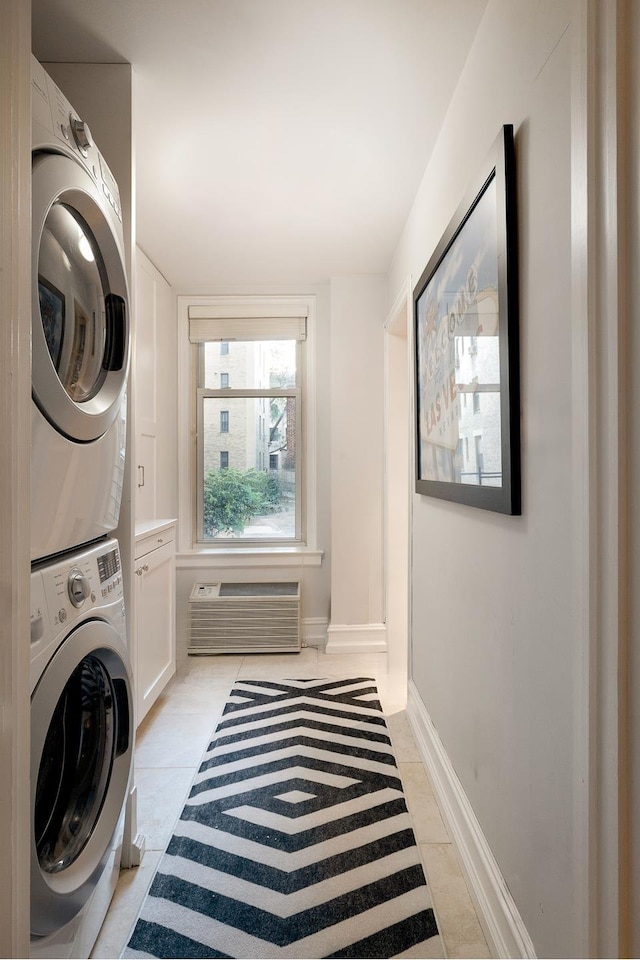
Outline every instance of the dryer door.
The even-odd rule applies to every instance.
[[[48,936],[65,926],[84,906],[100,878],[111,849],[111,843],[126,799],[132,760],[133,721],[131,676],[122,639],[112,625],[102,620],[86,620],[71,633],[57,649],[34,690],[31,703],[31,806],[32,828],[31,855],[31,937]]]
[[[33,397],[43,414],[57,430],[72,441],[91,442],[104,434],[119,414],[128,371],[129,337],[127,286],[119,221],[108,201],[86,170],[73,160],[58,154],[36,154],[33,164],[32,237],[32,330],[33,356],[32,383]]]

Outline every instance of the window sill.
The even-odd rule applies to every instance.
[[[260,566],[269,567],[318,567],[322,565],[324,550],[296,546],[286,547],[270,547],[258,547],[212,548],[206,547],[194,548],[190,551],[178,553],[176,559],[176,568],[183,569],[224,566],[226,568],[236,568]]]

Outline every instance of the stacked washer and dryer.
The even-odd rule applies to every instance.
[[[112,534],[118,522],[125,466],[126,387],[130,336],[121,208],[117,184],[86,125],[36,59],[32,57],[32,276],[31,703],[31,957],[88,957],[108,907],[119,872],[125,807],[131,774],[134,730],[132,680],[129,662],[120,550]]]

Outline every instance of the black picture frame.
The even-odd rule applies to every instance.
[[[414,289],[415,451],[415,487],[417,493],[505,514],[521,514],[519,358],[516,193],[513,125],[504,126],[442,237]]]

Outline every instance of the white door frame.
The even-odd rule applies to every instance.
[[[629,557],[628,552],[629,428],[626,405],[631,372],[629,365],[629,306],[626,299],[630,269],[627,232],[628,152],[624,112],[617,108],[625,101],[628,66],[625,32],[632,0],[572,0],[573,57],[572,134],[572,354],[574,465],[574,640],[576,655],[576,808],[575,857],[584,881],[575,891],[576,907],[584,934],[584,956],[629,956],[629,937],[638,912],[629,908],[629,765],[627,673],[629,653]]]
[[[389,688],[388,697],[392,709],[405,709],[407,694],[410,609],[410,551],[412,451],[412,415],[411,332],[412,298],[410,278],[406,278],[384,323],[384,584],[387,637]]]
[[[30,836],[29,795],[29,600],[30,578],[30,422],[31,398],[30,347],[31,323],[30,275],[30,202],[31,156],[30,83],[31,58],[31,13],[29,0],[2,0],[0,7],[0,144],[0,284],[1,319],[0,326],[0,446],[0,529],[3,535],[0,556],[0,592],[2,599],[2,621],[0,649],[0,766],[2,773],[0,784],[0,846],[3,852],[3,891],[0,901],[0,957],[28,957],[29,948],[29,858]]]

